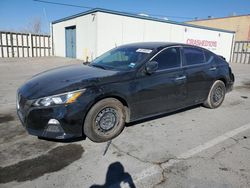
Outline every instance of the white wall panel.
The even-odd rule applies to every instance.
[[[99,55],[108,50],[118,45],[136,42],[161,41],[169,42],[186,43],[191,43],[208,49],[216,53],[225,57],[229,62],[230,58],[231,48],[233,37],[233,33],[228,33],[220,31],[215,31],[211,30],[180,25],[170,23],[166,23],[149,20],[130,17],[119,15],[110,14],[108,13],[98,12],[97,15],[98,16],[97,33],[98,38],[97,45],[97,54]]]
[[[192,43],[203,47],[223,56],[228,60],[230,59],[231,47],[234,34],[221,31],[216,31],[188,26],[162,22],[119,15],[102,12],[96,12],[91,14],[60,22],[53,25],[55,55],[61,56],[65,56],[65,27],[69,26],[76,25],[77,54],[77,58],[81,59],[85,59],[87,54],[94,58],[111,49],[117,46],[124,44],[136,42],[162,41],[165,42]]]
[[[96,28],[96,19],[97,19],[95,15],[90,14],[85,16],[77,17],[77,18],[53,24],[53,34],[54,50],[54,54],[57,56],[61,56],[65,57],[66,56],[65,35],[65,28],[71,26],[76,26],[76,58],[86,60],[87,56],[89,57],[89,60],[96,56],[96,39],[97,41],[96,33],[97,29]]]

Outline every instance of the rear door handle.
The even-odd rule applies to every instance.
[[[212,67],[208,69],[211,71],[214,71],[218,68],[216,67]]]
[[[186,76],[181,76],[174,79],[177,81],[186,79]]]

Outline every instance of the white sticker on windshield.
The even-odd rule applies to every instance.
[[[152,52],[152,50],[150,49],[137,49],[136,52],[147,53],[148,53],[148,54]]]
[[[132,68],[137,64],[134,63],[130,63],[128,66]]]

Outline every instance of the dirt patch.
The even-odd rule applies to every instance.
[[[220,167],[219,169],[223,171],[229,171],[229,169],[225,167]]]
[[[0,131],[0,144],[1,144],[9,142],[14,141],[18,138],[22,137],[27,136],[27,134],[25,130],[19,122],[13,121],[14,122],[10,122],[2,124],[0,127],[2,131]]]
[[[28,136],[26,137],[16,137],[16,141],[4,144],[1,145],[0,150],[0,166],[4,167],[7,166],[11,165],[29,158],[32,156],[39,156],[45,153],[46,153],[53,148],[56,147],[56,143],[54,142],[42,141],[32,136]]]
[[[15,120],[15,117],[11,115],[7,114],[0,114],[0,123],[3,123]]]
[[[37,157],[32,159],[29,159],[19,162],[16,164],[4,167],[0,167],[0,183],[5,183],[13,181],[21,182],[23,181],[32,180],[42,176],[47,173],[55,172],[60,170],[69,165],[75,161],[81,158],[82,154],[84,150],[81,145],[73,144],[68,144],[70,145],[60,146],[55,148],[51,150],[46,154]]]

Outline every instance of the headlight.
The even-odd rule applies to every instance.
[[[86,89],[81,89],[83,90],[79,90],[66,93],[50,96],[41,98],[36,100],[33,104],[35,106],[48,106],[62,104],[69,104],[75,102],[76,100]]]

